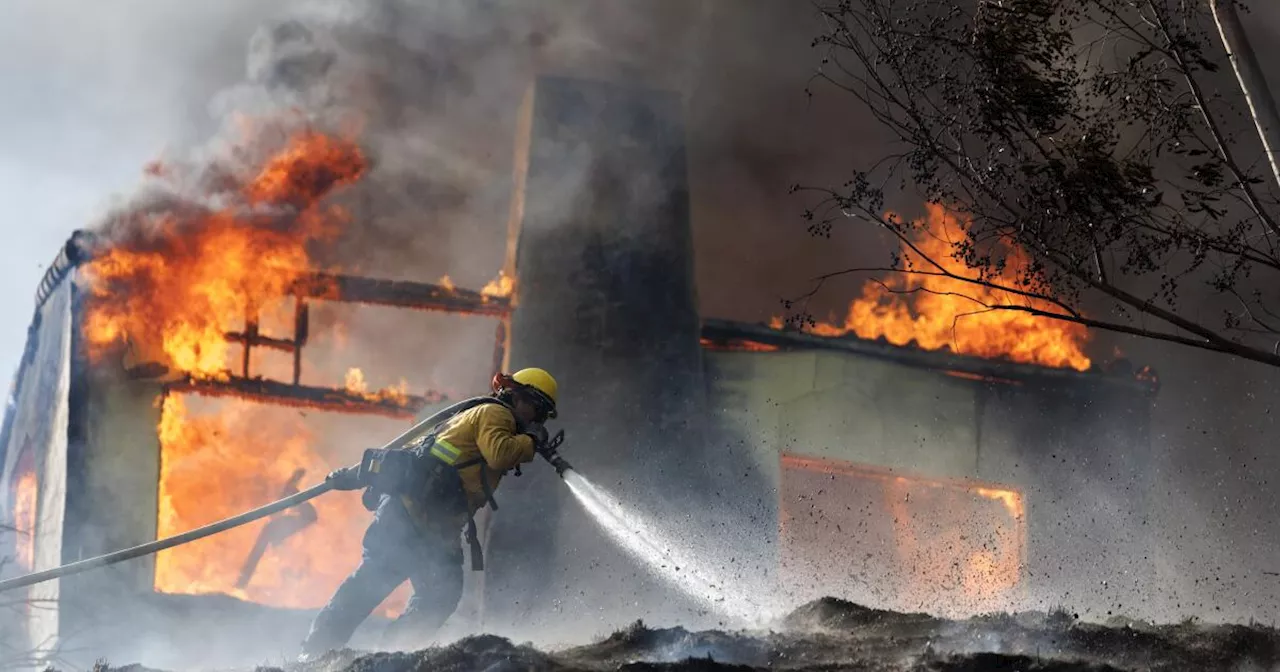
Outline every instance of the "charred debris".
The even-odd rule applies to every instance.
[[[1143,671],[1272,669],[1280,663],[1280,634],[1274,628],[1234,625],[1207,625],[1189,621],[1168,626],[1113,619],[1106,623],[1086,623],[1067,612],[984,615],[960,621],[867,608],[834,598],[824,598],[797,608],[767,633],[709,631],[693,632],[680,628],[651,628],[639,621],[594,643],[552,652],[492,635],[471,636],[448,645],[412,652],[372,653],[344,650],[310,663],[279,668],[259,667],[256,672],[318,672],[326,669],[347,672],[407,672],[421,670],[564,672],[591,672],[609,670],[731,671],[782,670],[810,672],[839,670],[961,672],[984,670],[1019,670],[1025,672]],[[113,667],[102,661],[93,672],[154,672],[136,665]]]

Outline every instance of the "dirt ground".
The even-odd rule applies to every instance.
[[[639,622],[596,643],[549,653],[493,636],[472,636],[448,646],[411,653],[335,652],[320,660],[284,669],[260,668],[254,672],[533,672],[749,670],[912,672],[1016,671],[1021,672],[1132,670],[1155,671],[1180,670],[1249,672],[1280,669],[1280,631],[1255,626],[1182,624],[1158,626],[1116,620],[1105,624],[1082,623],[1069,613],[997,615],[954,622],[925,615],[873,610],[829,597],[801,607],[771,631],[762,633],[690,632],[680,628],[650,629]],[[96,672],[143,672],[143,667],[109,668],[102,664]]]

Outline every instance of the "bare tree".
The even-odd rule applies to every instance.
[[[902,150],[858,171],[840,188],[796,187],[816,197],[807,215],[811,233],[828,236],[835,225],[873,225],[897,235],[905,251],[883,268],[851,268],[834,273],[886,272],[943,277],[974,289],[975,311],[1021,311],[1107,330],[1170,341],[1280,366],[1280,213],[1265,175],[1269,165],[1234,81],[1218,65],[1226,60],[1208,4],[1184,0],[975,0],[967,8],[952,0],[814,0],[827,29],[816,41],[824,57],[816,78],[858,98],[901,144]],[[923,225],[885,214],[886,191],[904,184],[919,189],[924,200],[947,207],[967,223],[943,259],[919,246]]]

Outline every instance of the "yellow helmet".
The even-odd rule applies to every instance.
[[[550,417],[555,417],[558,391],[558,385],[553,376],[543,369],[535,368],[527,368],[516,372],[510,377],[514,382],[538,392],[549,403]]]

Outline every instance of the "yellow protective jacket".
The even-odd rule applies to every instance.
[[[490,493],[495,491],[504,474],[518,465],[532,461],[535,456],[533,437],[517,433],[517,423],[510,409],[499,403],[486,403],[467,410],[450,419],[443,430],[439,432],[430,451],[431,455],[450,465],[463,465],[480,460],[475,465],[461,468],[459,472],[468,501],[468,515],[472,515],[487,503],[486,484]],[[468,520],[466,516],[444,521],[427,513],[415,511],[410,500],[406,497],[406,505],[433,528],[443,523],[448,529],[457,530]]]

